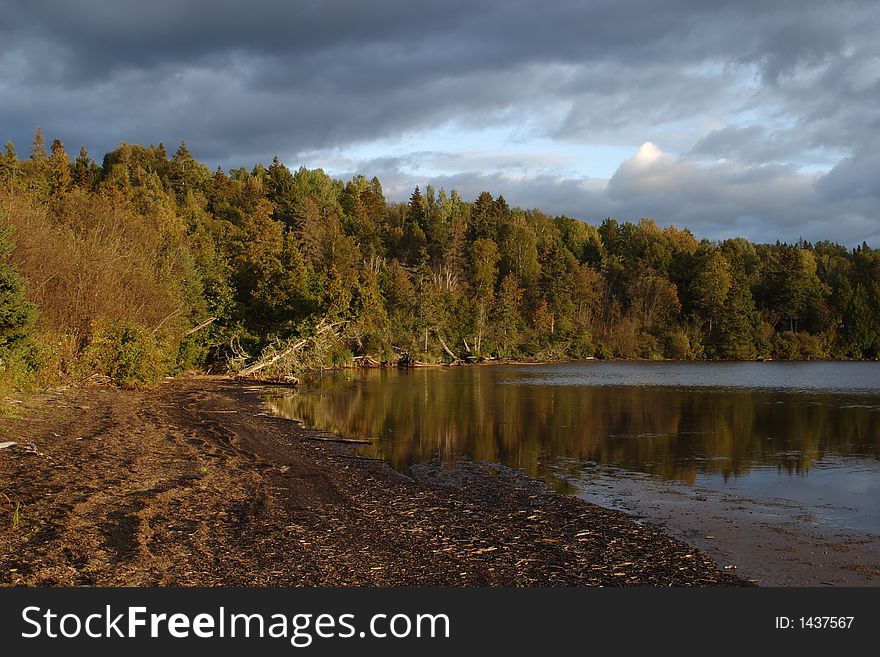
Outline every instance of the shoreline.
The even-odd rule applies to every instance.
[[[745,360],[739,359],[683,359],[660,358],[656,359],[642,358],[602,358],[594,357],[571,359],[540,359],[530,360],[516,359],[486,358],[470,361],[460,359],[455,361],[434,363],[421,361],[416,361],[410,364],[372,361],[372,363],[332,366],[316,370],[306,371],[304,375],[315,374],[326,371],[385,369],[411,369],[498,365],[547,365],[594,362],[655,363],[685,363],[689,364],[706,363],[798,363],[819,362],[836,363],[857,362],[861,363],[880,362],[880,358],[837,358],[791,359],[758,358]],[[242,380],[261,381],[259,378],[242,377]],[[234,373],[229,376],[235,377]]]
[[[22,403],[23,418],[2,418],[3,438],[33,445],[0,450],[0,479],[6,482],[0,502],[0,585],[193,586],[686,586],[747,585],[744,580],[721,570],[702,552],[656,528],[637,523],[627,514],[550,491],[544,483],[505,467],[469,461],[451,470],[432,464],[414,467],[410,477],[394,471],[386,462],[352,455],[344,444],[315,440],[321,434],[265,412],[261,396],[275,386],[237,382],[214,376],[167,380],[151,391],[122,391],[100,386],[49,392]],[[19,521],[12,529],[13,502],[19,505]]]
[[[580,484],[573,484],[582,498],[607,507],[622,510],[643,521],[658,524],[668,533],[697,547],[719,563],[731,566],[738,575],[761,586],[784,587],[875,587],[880,576],[880,535],[843,527],[816,517],[816,511],[794,501],[775,498],[757,499],[744,492],[659,479],[643,473],[622,471],[610,466],[595,465],[588,470]]]
[[[673,477],[666,478],[599,462],[582,462],[580,473],[554,474],[555,470],[536,475],[534,467],[527,471],[547,482],[556,490],[605,507],[625,512],[638,522],[649,523],[701,550],[723,567],[754,584],[772,586],[876,586],[880,572],[880,536],[865,525],[847,525],[846,516],[858,502],[838,498],[832,502],[827,499],[816,506],[782,490],[773,494],[749,492],[749,488],[711,482],[711,474],[686,483]],[[357,426],[363,426],[373,440],[386,444],[385,448],[360,453],[391,458],[397,469],[407,472],[409,462],[430,458],[431,444],[412,447],[415,457],[394,457],[407,452],[404,446],[399,452],[387,446],[394,420],[380,416],[371,423],[360,423],[334,425],[331,418],[322,430],[329,436],[345,436]],[[317,425],[320,413],[297,414],[295,405],[285,406],[270,398],[269,405],[273,412],[297,422],[296,418],[309,417]],[[304,394],[323,394],[306,380]],[[518,468],[515,460],[508,456],[499,460]],[[399,434],[395,428],[394,434],[405,443],[413,438]],[[350,414],[342,405],[335,413]],[[508,438],[498,438],[505,446],[512,443]],[[378,426],[387,431],[387,435],[375,431]]]
[[[358,364],[331,366],[305,371],[299,376],[288,377],[256,376],[239,376],[234,373],[227,374],[209,374],[205,376],[226,377],[239,382],[269,385],[297,385],[303,378],[320,377],[323,373],[332,372],[383,370],[400,369],[405,370],[428,369],[440,369],[460,367],[509,366],[529,366],[558,365],[582,363],[627,363],[650,364],[670,363],[681,364],[732,364],[755,363],[789,364],[802,363],[865,363],[880,362],[880,359],[855,358],[833,359],[804,359],[796,360],[764,358],[745,360],[720,359],[716,360],[681,360],[671,359],[603,358],[592,357],[581,359],[540,360],[500,359],[487,359],[471,361],[458,361],[433,363],[418,361],[410,364],[388,363]]]

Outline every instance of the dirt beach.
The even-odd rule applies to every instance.
[[[196,586],[372,586],[741,585],[745,583],[690,546],[619,512],[551,492],[544,484],[505,467],[469,462],[453,470],[423,465],[406,477],[381,462],[350,454],[347,445],[266,412],[261,397],[271,386],[241,384],[220,378],[196,377],[166,381],[151,391],[122,391],[102,386],[69,389],[2,403],[15,407],[15,414],[0,418],[0,442],[18,443],[0,450],[0,585]]]

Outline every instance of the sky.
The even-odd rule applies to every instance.
[[[97,161],[121,142],[175,146],[183,139],[196,158],[224,169],[270,162],[275,154],[290,167],[320,167],[337,178],[378,175],[389,199],[406,200],[416,185],[458,190],[467,201],[486,190],[514,205],[599,223],[609,215],[625,221],[650,216],[662,225],[677,224],[713,241],[740,235],[761,242],[829,239],[849,246],[880,241],[880,2],[637,0],[481,0],[259,1],[4,0],[0,21],[0,140],[10,140],[26,156],[37,125],[73,153],[83,144]]]

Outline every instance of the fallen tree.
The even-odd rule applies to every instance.
[[[241,369],[235,374],[239,378],[251,377],[262,371],[272,368],[276,369],[283,378],[289,378],[290,373],[310,369],[319,369],[324,366],[325,357],[332,343],[341,338],[338,330],[344,322],[330,322],[325,318],[315,326],[314,333],[308,336],[295,339],[284,345],[272,344],[265,348],[257,360]]]

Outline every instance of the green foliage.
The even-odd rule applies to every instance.
[[[854,357],[861,357],[876,358],[880,352],[880,305],[876,294],[870,294],[867,286],[858,283],[845,310],[844,338],[847,351]]]
[[[0,356],[7,354],[21,347],[22,343],[27,340],[30,328],[37,312],[34,306],[25,299],[25,281],[8,262],[13,247],[11,237],[11,231],[7,228],[1,228],[0,233]]]
[[[713,346],[713,354],[728,360],[753,360],[757,355],[756,342],[755,338],[758,324],[758,318],[750,292],[743,282],[739,281],[730,288],[725,301],[725,305],[719,324],[719,338]]]
[[[497,295],[497,301],[493,310],[492,322],[495,327],[494,338],[498,354],[502,356],[512,356],[517,354],[522,332],[524,327],[521,311],[523,300],[523,292],[514,274],[509,273],[502,280]],[[583,358],[590,354],[575,357]]]
[[[589,333],[582,333],[575,336],[572,340],[567,350],[566,354],[570,359],[581,360],[592,358],[596,355],[597,350],[592,337]]]
[[[636,357],[649,360],[661,360],[663,357],[663,351],[657,337],[651,334],[642,333],[639,336],[636,353]]]
[[[698,252],[696,259],[697,269],[694,277],[691,282],[691,298],[695,307],[701,311],[701,315],[709,319],[709,332],[711,333],[713,323],[721,313],[731,285],[731,278],[728,263],[719,251],[708,245],[704,245]]]
[[[478,239],[472,244],[470,252],[472,267],[472,278],[475,295],[480,298],[488,298],[492,296],[498,274],[497,266],[499,258],[497,246],[491,239]]]
[[[681,330],[673,330],[666,334],[664,353],[667,358],[675,360],[692,360],[694,356],[688,336]]]
[[[174,375],[183,374],[196,371],[202,368],[205,364],[208,354],[206,347],[197,336],[190,337],[188,336],[180,341],[176,357],[169,368],[168,374]]]
[[[34,345],[32,339],[33,324],[36,317],[36,307],[25,298],[25,281],[8,261],[13,247],[10,228],[0,228],[0,369],[4,383],[12,387],[19,387],[25,384],[35,364],[33,354]]]
[[[136,388],[152,385],[169,372],[172,362],[168,354],[168,346],[153,332],[139,325],[122,322],[98,322],[92,328],[82,355],[83,374],[92,372],[106,376],[116,385],[125,388]]]
[[[5,152],[0,158],[0,185],[8,189],[14,186],[20,166],[16,154],[15,148],[12,142],[5,143]]]
[[[775,335],[772,347],[772,353],[774,358],[782,360],[809,360],[824,359],[828,357],[828,353],[824,347],[820,338],[805,332],[782,332]]]
[[[276,158],[271,164],[211,173],[182,143],[171,158],[163,146],[121,144],[97,164],[83,147],[73,162],[58,139],[48,148],[39,129],[27,160],[19,160],[12,143],[0,157],[0,257],[0,349],[7,385],[27,380],[36,372],[45,380],[101,373],[123,386],[146,385],[167,373],[241,366],[306,339],[309,353],[288,356],[263,372],[283,376],[284,369],[350,365],[361,359],[393,362],[401,356],[433,362],[476,357],[535,358],[635,358],[712,359],[879,357],[880,349],[880,253],[864,244],[853,251],[832,243],[754,244],[742,238],[700,243],[686,228],[662,227],[649,217],[633,222],[606,218],[598,227],[573,218],[510,207],[503,197],[484,192],[470,203],[453,191],[416,188],[407,202],[389,203],[378,179],[356,176],[344,184],[320,170],[289,169]],[[321,337],[313,333],[322,321],[343,328]],[[9,231],[14,229],[17,242],[13,251]]]

